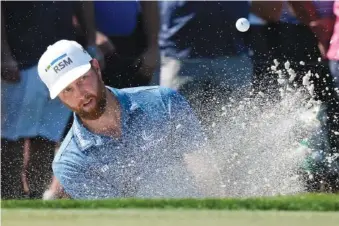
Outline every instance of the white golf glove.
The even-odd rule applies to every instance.
[[[43,195],[42,199],[45,200],[52,200],[56,199],[56,195],[54,191],[50,190],[46,190]]]

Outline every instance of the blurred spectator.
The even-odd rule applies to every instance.
[[[329,69],[326,54],[329,45],[333,27],[333,15],[332,11],[333,1],[283,1],[281,17],[279,22],[271,21],[260,15],[260,18],[250,17],[253,21],[258,22],[262,24],[259,29],[263,30],[263,34],[252,32],[250,38],[251,48],[254,49],[255,87],[264,92],[269,92],[272,99],[279,98],[278,91],[277,75],[265,69],[273,64],[273,60],[277,59],[280,64],[278,68],[288,74],[284,67],[284,62],[289,61],[292,69],[296,72],[298,85],[302,85],[302,77],[309,71],[320,76],[312,76],[311,79],[315,86],[315,98],[323,102],[322,107],[326,110],[318,116],[322,121],[322,127],[323,137],[326,137],[318,147],[325,147],[326,142],[330,144],[330,149],[320,151],[331,152],[338,152],[338,140],[335,136],[334,131],[339,131],[338,114],[338,99],[334,89],[333,78],[329,74]],[[317,189],[318,184],[309,184],[308,190]],[[327,179],[325,174],[324,177],[315,179],[316,182]],[[260,68],[255,65],[262,60],[261,65],[265,65]],[[252,31],[257,27],[251,26]],[[269,60],[267,65],[264,58]],[[257,40],[253,40],[255,36]],[[263,24],[266,24],[266,28]]]
[[[159,39],[161,56],[160,85],[172,88],[177,90],[187,98],[192,106],[197,112],[201,119],[213,119],[212,113],[212,109],[218,109],[223,100],[227,100],[230,93],[239,92],[250,88],[252,79],[252,64],[248,55],[248,51],[244,43],[244,34],[238,31],[234,25],[239,18],[248,17],[250,7],[248,2],[244,1],[226,1],[222,2],[206,1],[160,1],[161,26]]]
[[[159,15],[157,2],[153,1],[141,1],[136,0],[132,1],[95,1],[95,19],[98,32],[97,41],[103,43],[103,49],[107,49],[105,60],[105,68],[103,71],[103,77],[106,84],[113,87],[120,88],[148,85],[159,62],[158,34],[159,32]]]
[[[291,61],[291,66],[299,76],[299,83],[301,83],[302,77],[309,71],[320,76],[312,76],[311,79],[314,84],[315,90],[315,98],[322,101],[322,107],[325,111],[319,115],[322,125],[322,134],[326,139],[322,140],[323,144],[317,144],[320,152],[328,154],[338,153],[338,139],[335,133],[339,128],[339,124],[338,120],[339,114],[338,96],[334,89],[335,87],[329,68],[326,55],[330,43],[330,39],[333,32],[334,15],[333,14],[333,1],[289,1],[285,5],[285,12],[281,18],[282,22],[277,27],[277,36],[281,37],[276,45],[281,45],[277,52],[279,59],[283,62],[287,60]],[[322,183],[332,183],[329,176],[326,171],[325,174],[318,175],[309,185],[308,189],[312,190],[320,188]],[[325,146],[328,142],[330,148],[320,148]],[[300,65],[300,61],[304,61],[305,65]]]
[[[275,48],[274,55],[283,68],[285,62],[289,61],[292,67],[296,72],[298,76],[298,80],[301,84],[302,77],[309,71],[320,75],[320,79],[312,78],[315,85],[315,92],[316,98],[325,101],[327,101],[329,97],[325,91],[326,86],[331,86],[332,81],[328,75],[329,69],[324,54],[329,43],[331,31],[330,32],[331,24],[326,29],[319,24],[320,21],[326,22],[330,22],[333,16],[332,9],[333,2],[329,1],[284,1],[283,12],[279,23],[272,26],[272,30],[276,37],[272,42]],[[302,61],[305,65],[300,64]]]
[[[75,39],[75,33],[71,18],[75,14],[86,35],[87,43],[87,49],[93,56],[100,58],[101,54],[95,44],[95,31],[93,15],[93,2],[11,2],[2,2],[2,63],[1,68],[2,88],[1,92],[2,96],[2,147],[1,152],[2,162],[1,167],[2,175],[1,184],[2,198],[18,198],[24,195],[40,198],[45,187],[51,178],[51,163],[53,159],[54,151],[60,141],[71,112],[57,100],[50,100],[48,91],[38,76],[37,65],[39,58],[49,45],[61,39]],[[53,61],[50,69],[53,69]],[[24,149],[24,156],[21,150]]]
[[[299,85],[303,77],[309,70],[313,73],[317,73],[322,77],[314,81],[316,89],[315,92],[318,99],[327,100],[328,96],[324,91],[326,86],[331,86],[331,78],[325,75],[330,73],[326,62],[324,53],[328,47],[329,39],[331,18],[333,14],[331,9],[333,2],[329,1],[280,1],[282,4],[282,13],[279,21],[266,19],[264,15],[255,15],[259,17],[249,17],[253,21],[260,22],[262,26],[252,26],[251,29],[250,41],[251,47],[254,51],[255,79],[255,87],[265,92],[270,92],[272,97],[278,97],[278,85],[275,74],[268,70],[269,66],[273,64],[273,60],[277,59],[280,64],[278,68],[284,70],[284,63],[289,61],[292,69],[297,73]],[[256,65],[260,60],[261,62],[258,67]],[[321,26],[326,24],[326,28]],[[260,29],[260,33],[255,31]],[[306,64],[302,66],[301,62]],[[268,62],[264,62],[267,58]],[[319,59],[322,59],[321,63]]]
[[[316,97],[324,102],[327,107],[327,116],[328,118],[326,123],[328,127],[328,133],[330,137],[330,143],[332,143],[332,150],[338,150],[338,146],[333,142],[338,139],[332,132],[338,130],[338,123],[336,119],[338,113],[338,95],[334,90],[335,86],[333,78],[330,73],[328,63],[327,54],[333,32],[335,18],[333,12],[333,1],[317,1],[299,2],[291,1],[290,4],[298,20],[301,21],[304,28],[304,36],[307,36],[306,29],[308,30],[308,36],[312,37],[309,45],[313,45],[313,52],[309,52],[304,58],[309,57],[314,61],[309,63],[312,65],[308,66],[307,61],[303,72],[310,70],[314,73],[318,73],[319,77],[314,76],[313,78],[315,86]],[[300,37],[296,50],[294,47],[294,52],[299,52],[302,50],[299,46],[303,47],[300,43],[307,41],[303,36],[302,40]],[[321,58],[321,62],[316,62],[316,57]],[[298,38],[303,35],[303,33],[301,33]],[[314,43],[310,43],[312,39]]]
[[[333,33],[330,42],[329,49],[327,53],[327,57],[329,60],[329,65],[331,74],[334,79],[335,87],[337,93],[339,94],[339,54],[339,0],[335,0],[333,10],[335,17],[333,21],[335,22],[333,28]],[[339,141],[337,132],[339,132],[339,101],[335,101],[331,104],[333,113],[330,113],[328,129],[330,130],[330,143],[333,153],[338,154],[339,152]],[[337,183],[333,187],[333,191],[339,192],[339,176],[338,169],[336,169],[336,177],[331,180]],[[339,158],[337,158],[335,162],[339,163]]]

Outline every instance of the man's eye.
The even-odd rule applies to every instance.
[[[82,82],[83,81],[87,79],[88,77],[88,75],[85,75],[81,77]]]
[[[70,87],[66,87],[68,88],[65,88],[63,92],[66,93],[73,91],[72,90],[72,88]]]

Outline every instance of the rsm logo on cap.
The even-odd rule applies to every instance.
[[[66,56],[68,55],[66,53],[58,57],[54,60],[47,66],[45,70],[47,72],[52,66],[54,71],[56,73],[58,73],[59,72],[67,66],[71,65],[73,62],[71,58]]]

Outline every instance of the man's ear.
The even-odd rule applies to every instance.
[[[99,70],[100,72],[100,65],[98,61],[96,61],[98,60],[94,58],[91,60],[91,64],[93,68],[97,71]]]
[[[102,77],[100,65],[98,61],[94,58],[95,59],[92,59],[91,63],[93,71],[94,69],[95,71],[98,75],[101,80],[102,78]]]

